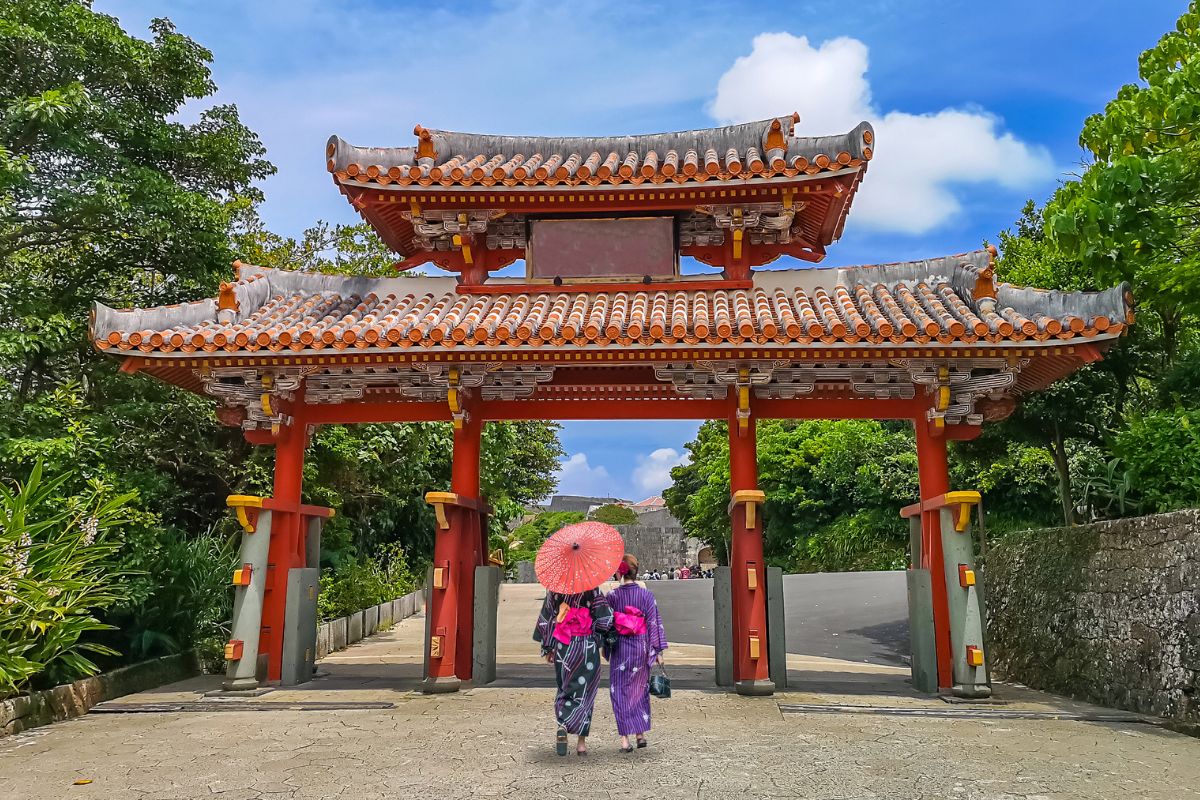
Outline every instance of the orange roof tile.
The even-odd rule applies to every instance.
[[[798,114],[736,125],[671,133],[602,137],[529,137],[460,133],[416,127],[417,147],[359,147],[332,135],[326,149],[327,169],[341,182],[387,186],[604,186],[702,182],[712,180],[743,180],[835,172],[861,167],[873,156],[874,132],[865,121],[843,136],[799,137],[792,135]]]
[[[687,279],[668,290],[637,284],[622,290],[591,291],[582,286],[515,289],[513,293],[458,293],[453,278],[363,278],[285,271],[243,265],[238,280],[222,290],[220,299],[166,308],[118,311],[97,303],[91,336],[99,349],[128,355],[205,354],[423,349],[485,351],[678,347],[760,344],[775,346],[970,344],[980,342],[1037,343],[1115,338],[1133,318],[1126,286],[1095,293],[1044,291],[1001,284],[993,297],[972,297],[988,266],[988,253],[980,251],[946,258],[878,266],[755,272],[752,288],[716,289],[710,279],[696,282],[704,288],[686,289]]]

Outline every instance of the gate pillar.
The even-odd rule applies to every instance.
[[[940,578],[947,591],[943,608],[944,628],[938,625],[938,605],[932,595],[934,635],[939,644],[944,640],[948,643],[948,657],[935,648],[939,691],[967,698],[988,697],[991,693],[989,669],[985,663],[986,620],[971,527],[971,509],[980,503],[979,492],[955,490],[904,508],[900,514],[914,520],[923,519],[923,529],[930,528],[927,518],[933,518],[942,556],[941,564],[931,564],[928,571],[930,585]],[[916,642],[928,638],[926,631],[913,631],[914,650],[913,657],[914,686],[919,672],[928,672],[928,664],[919,664]],[[948,682],[941,676],[949,672]]]
[[[427,692],[456,692],[462,681],[472,679],[473,668],[475,568],[487,564],[487,520],[489,509],[480,494],[479,462],[483,422],[475,415],[464,415],[455,421],[451,492],[428,492],[426,499],[434,508],[436,520],[435,548],[429,590],[429,619],[426,655],[429,666],[423,690]]]
[[[298,631],[288,631],[285,626],[288,610],[287,583],[290,569],[302,569],[305,564],[280,570],[273,554],[281,550],[290,553],[297,548],[303,552],[317,552],[322,520],[334,515],[333,509],[296,503],[279,502],[278,498],[241,495],[227,497],[227,505],[234,509],[243,530],[239,561],[231,580],[235,589],[230,641],[225,646],[227,669],[223,689],[233,691],[253,690],[265,682],[279,682],[282,677],[285,637],[304,634]],[[280,520],[299,519],[299,529],[304,532],[298,543],[285,544],[288,535]],[[315,604],[315,596],[294,601]],[[268,601],[281,600],[278,612]],[[271,613],[280,613],[280,619],[272,618]],[[304,682],[309,676],[294,681]]]
[[[757,486],[756,426],[753,417],[736,413],[729,421],[731,499],[729,508],[731,524],[730,567],[733,626],[733,674],[735,690],[744,695],[772,695],[776,686],[770,681],[766,597],[766,571],[763,559],[762,524],[761,508],[766,496]]]
[[[929,572],[936,661],[937,683],[939,689],[949,689],[952,679],[947,602],[947,589],[944,571],[939,517],[935,514],[920,514],[921,532],[919,553],[913,552],[914,565]],[[941,496],[949,490],[947,442],[944,435],[934,435],[927,420],[916,420],[915,437],[918,460],[919,493],[922,502]]]

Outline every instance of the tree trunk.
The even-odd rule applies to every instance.
[[[1059,491],[1064,523],[1067,526],[1075,525],[1075,520],[1072,498],[1072,490],[1068,459],[1065,450],[1065,442],[1059,425],[1055,421],[1051,451],[1059,480]]]
[[[1162,326],[1162,330],[1165,362],[1163,368],[1169,368],[1174,365],[1177,353],[1180,322],[1180,314],[1177,309],[1159,310]]]

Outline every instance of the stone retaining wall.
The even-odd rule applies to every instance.
[[[988,553],[985,566],[986,598],[989,616],[989,661],[996,676],[1085,700],[1193,724],[1200,721],[1200,509],[1072,527],[1027,532],[1007,537]]]
[[[0,737],[43,725],[80,716],[99,703],[195,676],[201,671],[195,652],[189,652],[139,663],[28,695],[17,696],[0,702]]]
[[[637,524],[615,526],[621,534],[625,542],[626,551],[637,557],[641,571],[672,569],[696,564],[701,546],[699,540],[688,537],[685,530],[678,525],[662,526]]]
[[[350,615],[322,623],[318,626],[317,645],[317,660],[333,652],[344,649],[350,645],[381,630],[388,628],[403,619],[413,616],[422,610],[424,601],[424,590],[418,590],[401,597],[354,613]]]

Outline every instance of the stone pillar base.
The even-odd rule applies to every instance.
[[[737,681],[735,684],[735,690],[737,694],[745,696],[770,696],[774,694],[775,690],[775,685],[773,681],[758,679],[756,680],[749,680]]]
[[[427,694],[450,693],[460,691],[461,682],[459,678],[451,676],[451,677],[427,677],[422,684],[420,691]]]
[[[991,697],[992,691],[990,685],[982,684],[955,684],[952,688],[952,695],[959,698],[974,699],[979,699]]]

